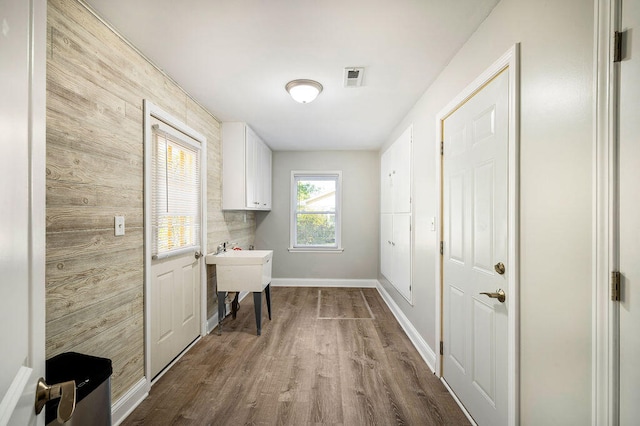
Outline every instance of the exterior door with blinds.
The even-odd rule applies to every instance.
[[[202,224],[201,143],[158,119],[151,117],[151,231],[150,340],[151,378],[155,377],[192,342],[200,336],[201,298],[201,252]]]

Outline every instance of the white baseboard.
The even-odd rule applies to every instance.
[[[132,413],[137,406],[147,397],[150,389],[150,386],[146,378],[142,378],[134,385],[121,397],[112,406],[112,425],[117,426],[125,420],[128,415]]]
[[[359,288],[374,288],[378,286],[378,281],[375,279],[314,279],[280,278],[272,278],[271,286],[276,287],[336,287]]]
[[[376,287],[381,296],[419,353],[432,372],[435,372],[436,354],[429,346],[392,298],[380,283],[376,281]]]

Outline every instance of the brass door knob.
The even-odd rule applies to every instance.
[[[74,380],[52,385],[47,385],[43,378],[40,378],[37,385],[35,407],[36,414],[40,413],[48,401],[60,398],[57,413],[57,418],[59,423],[65,423],[71,418],[75,409],[76,401],[76,385]]]
[[[495,293],[484,292],[480,293],[482,295],[486,295],[491,298],[497,298],[499,302],[504,303],[506,299],[506,295],[504,291],[502,289],[498,289]]]
[[[498,262],[494,267],[495,271],[499,274],[502,275],[505,273],[505,267],[503,263],[502,262]]]

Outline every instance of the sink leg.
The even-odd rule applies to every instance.
[[[218,296],[218,315],[219,319],[218,328],[218,335],[221,335],[222,330],[222,326],[223,320],[225,316],[225,292],[217,292]]]
[[[236,292],[236,293],[231,305],[232,309],[232,315],[233,319],[236,319],[237,315],[237,311],[239,310],[239,301],[238,303],[239,296],[239,292]]]
[[[254,300],[254,304],[256,321],[257,331],[257,335],[261,335],[261,322],[262,300],[262,292],[253,292]]]
[[[267,305],[268,315],[270,321],[271,319],[271,299],[270,288],[270,284],[268,284],[265,289],[265,293]]]

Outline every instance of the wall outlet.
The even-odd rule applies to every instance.
[[[124,216],[115,216],[115,221],[114,219],[115,225],[115,236],[121,236],[125,235],[125,220]]]

